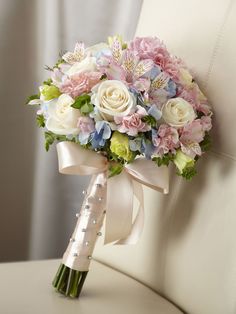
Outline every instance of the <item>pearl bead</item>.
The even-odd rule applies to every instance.
[[[84,189],[82,192],[83,196],[84,195],[87,193]]]
[[[80,215],[79,213],[76,213],[76,216],[77,218],[81,216]]]
[[[92,258],[92,256],[88,256],[88,259],[91,260]]]
[[[98,200],[100,203],[102,201],[102,197],[99,197]]]
[[[102,236],[102,232],[98,232],[97,234],[98,236]]]
[[[86,241],[85,244],[87,246],[89,246],[89,241]]]
[[[93,224],[97,224],[97,221],[95,220],[93,220]]]

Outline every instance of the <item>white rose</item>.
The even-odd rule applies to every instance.
[[[106,51],[110,50],[109,46],[105,43],[103,42],[89,47],[87,48],[86,48],[85,52],[86,54],[94,57],[96,54],[104,50]]]
[[[75,74],[83,73],[84,72],[88,72],[97,71],[96,59],[97,58],[88,56],[89,57],[84,58],[82,61],[74,63],[65,73],[69,76],[71,76]]]
[[[48,117],[46,123],[46,128],[56,134],[61,135],[71,135],[69,134],[75,135],[79,133],[79,130],[77,126],[78,119],[80,115],[79,110],[72,108],[71,106],[74,102],[73,98],[66,94],[62,94],[58,99],[53,100],[48,103],[47,114]]]
[[[186,124],[192,122],[196,117],[196,115],[192,106],[190,103],[181,98],[173,98],[175,99],[170,99],[167,103],[163,105],[162,110],[162,116],[166,123],[170,125],[171,126],[178,128],[182,127]]]
[[[131,94],[125,84],[120,81],[116,80],[107,80],[95,86],[92,90],[92,95],[91,99],[92,103],[96,106],[100,114],[104,120],[110,121],[114,121],[114,117],[120,117],[128,115],[134,107],[135,103],[135,99],[132,93]]]

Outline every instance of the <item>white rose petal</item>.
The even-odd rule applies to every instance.
[[[120,117],[128,115],[133,109],[135,105],[135,99],[132,93],[131,94],[125,84],[120,81],[114,80],[107,80],[94,87],[92,90],[93,94],[91,98],[92,103],[96,106],[100,114],[104,120],[110,121],[114,121],[114,116],[118,116]]]
[[[81,73],[86,72],[88,72],[97,71],[96,58],[94,57],[88,57],[90,56],[86,57],[86,58],[79,62],[74,63],[70,68],[70,69],[65,72],[68,76],[72,76],[72,75]]]
[[[79,130],[77,126],[78,119],[80,115],[79,110],[72,108],[71,106],[74,102],[73,97],[72,99],[69,95],[63,94],[59,97],[60,98],[51,101],[48,107],[48,111],[47,112],[48,118],[46,122],[46,128],[56,134],[61,135],[68,135],[70,134],[75,135],[79,133]]]
[[[190,103],[181,98],[173,98],[175,99],[170,99],[167,103],[163,105],[162,110],[162,116],[166,123],[170,125],[171,126],[178,128],[182,127],[186,124],[192,122],[196,117],[195,111]]]

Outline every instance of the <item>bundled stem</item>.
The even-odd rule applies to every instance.
[[[91,181],[82,206],[80,213],[77,214],[78,220],[74,231],[66,251],[64,254],[62,263],[59,267],[52,284],[56,291],[72,298],[78,298],[81,292],[87,275],[92,254],[96,243],[97,236],[101,235],[100,230],[102,226],[105,214],[105,210],[104,208],[106,201],[106,174],[102,173],[94,176]]]

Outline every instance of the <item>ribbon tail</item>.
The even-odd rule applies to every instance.
[[[136,181],[132,181],[133,187],[133,192],[136,198],[139,203],[139,206],[137,214],[134,221],[132,225],[130,234],[127,237],[120,240],[115,243],[116,244],[126,245],[127,244],[136,244],[138,241],[142,233],[144,226],[144,202],[143,189],[142,185],[138,182]]]
[[[106,213],[105,234],[104,244],[109,243],[128,237],[132,228],[133,197],[133,188],[132,179],[130,175],[123,171],[122,173],[109,179],[107,183],[107,209]]]

